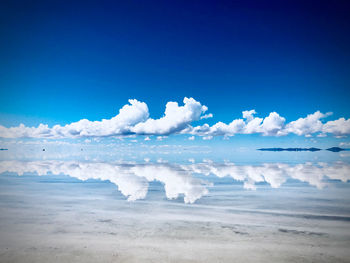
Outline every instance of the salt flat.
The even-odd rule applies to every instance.
[[[1,174],[0,179],[0,262],[7,262],[350,262],[350,242],[349,167],[347,162],[315,163],[285,163],[235,164],[231,162],[169,163],[133,163],[54,160],[16,161],[0,161]]]

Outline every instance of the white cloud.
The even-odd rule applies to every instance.
[[[129,134],[131,127],[142,121],[146,121],[149,116],[148,108],[146,104],[142,102],[135,100],[129,100],[130,105],[125,105],[120,110],[118,115],[110,119],[104,119],[101,121],[90,121],[86,119],[81,120],[75,123],[70,124],[62,127],[62,126],[57,125],[52,128],[53,135],[60,137],[74,137],[97,136],[110,136],[124,134]]]
[[[242,111],[243,119],[236,119],[228,124],[222,122],[218,122],[212,126],[206,124],[199,126],[189,128],[183,132],[194,135],[205,136],[224,136],[227,138],[236,134],[261,134],[265,136],[284,136],[290,134],[302,135],[310,138],[313,134],[317,134],[317,137],[322,137],[327,136],[327,133],[336,136],[344,136],[350,134],[350,119],[346,120],[343,118],[333,121],[329,121],[326,123],[322,123],[321,119],[325,118],[331,115],[333,113],[328,113],[324,114],[318,111],[312,114],[307,115],[305,118],[300,118],[287,124],[285,118],[281,116],[276,112],[271,112],[266,118],[255,117],[256,110]]]
[[[219,122],[212,126],[205,124],[201,126],[193,127],[189,133],[194,134],[205,136],[225,136],[226,138],[230,136],[234,136],[236,134],[247,134],[260,133],[264,135],[284,135],[283,131],[285,119],[275,112],[270,113],[265,119],[252,116],[257,113],[254,109],[249,111],[243,111],[242,114],[244,119],[237,119],[233,120],[230,124],[226,124],[222,122]]]
[[[101,121],[91,121],[84,119],[64,126],[56,125],[50,129],[47,125],[40,124],[37,128],[33,127],[25,127],[22,123],[19,127],[7,128],[0,125],[0,137],[9,138],[27,137],[36,138],[73,138],[86,137],[101,136],[99,137],[107,136],[111,136],[131,133],[130,128],[139,123],[147,120],[149,116],[148,107],[144,102],[140,102],[136,100],[129,100],[129,104],[125,105],[119,110],[119,114],[110,119],[104,119]]]
[[[150,141],[151,140],[149,136],[147,136],[143,139],[146,141]]]
[[[271,112],[268,117],[265,118],[261,126],[261,130],[264,135],[283,135],[283,129],[285,121],[285,118],[281,117],[278,113],[274,112]]]
[[[252,115],[256,114],[256,112],[253,108],[253,110],[245,111],[242,112],[243,118],[247,119],[247,120],[249,123],[252,119],[253,121],[254,116]]]
[[[323,131],[323,123],[319,120],[321,119],[329,116],[333,113],[328,113],[324,114],[319,111],[315,112],[315,113],[307,115],[307,117],[303,118],[299,118],[298,120],[290,122],[286,127],[286,132],[291,133],[293,133],[299,135],[310,135],[314,133],[321,132]]]
[[[323,125],[322,131],[325,133],[330,133],[339,136],[346,135],[350,134],[350,119],[346,120],[345,118],[340,118],[340,119],[332,121],[329,121]]]
[[[56,125],[51,128],[47,125],[41,124],[37,127],[27,127],[22,124],[17,127],[6,128],[0,125],[0,137],[7,138],[19,138],[23,137],[38,138],[69,138],[92,137],[97,137],[112,136],[134,134],[144,134],[165,135],[178,132],[184,129],[192,122],[200,119],[203,113],[207,112],[207,107],[192,98],[183,98],[184,106],[179,106],[177,102],[167,102],[164,118],[156,119],[149,118],[149,113],[147,104],[134,99],[129,101],[129,103],[121,108],[118,115],[110,119],[104,119],[101,121],[91,121],[84,119],[64,126]]]
[[[194,127],[192,127],[190,126],[185,129],[180,133],[184,134],[193,134],[200,135],[204,134],[210,130],[210,126],[207,124],[203,124],[205,125]]]
[[[252,120],[247,119],[248,123],[247,121],[245,128],[244,126],[244,131],[243,133],[247,134],[260,133],[261,131],[261,124],[263,120],[264,119],[256,117],[254,118],[250,119]]]
[[[209,140],[213,139],[213,136],[205,136],[201,138],[204,140]]]
[[[243,131],[245,127],[246,124],[245,123],[242,119],[238,119],[233,121],[228,125],[222,122],[219,122],[212,126],[208,131],[209,131],[208,134],[211,134],[215,136],[220,135],[225,135],[232,136],[235,134],[239,133],[243,133]]]
[[[192,136],[187,139],[189,140],[193,140],[191,141],[195,140],[195,136]]]
[[[204,124],[200,126],[191,126],[193,122],[213,117],[211,113],[205,114],[208,108],[194,99],[185,97],[183,101],[184,105],[179,106],[177,102],[168,102],[166,105],[164,116],[158,119],[150,118],[147,104],[134,99],[129,100],[129,104],[125,105],[120,109],[118,114],[110,119],[104,119],[100,121],[91,121],[84,119],[64,126],[56,125],[50,128],[45,124],[41,124],[37,127],[27,127],[21,123],[18,127],[12,127],[8,128],[0,125],[0,138],[50,138],[54,139],[67,138],[87,138],[96,140],[100,137],[114,136],[122,140],[121,136],[149,135],[156,135],[158,140],[162,140],[165,136],[173,134],[183,134],[203,136],[203,139],[211,139],[211,136],[223,136],[227,138],[236,134],[260,134],[266,136],[281,136],[292,134],[309,137],[313,136],[322,137],[326,136],[330,134],[340,138],[350,135],[350,119],[340,118],[336,120],[331,120],[327,122],[322,122],[323,119],[331,115],[333,113],[322,113],[318,111],[305,117],[286,123],[286,119],[276,112],[272,112],[264,118],[255,116],[257,113],[254,109],[241,112],[243,118],[235,119],[228,124],[220,121],[213,125]],[[150,140],[148,136],[144,140]]]
[[[166,135],[182,131],[184,129],[191,123],[200,119],[203,113],[207,112],[207,107],[202,105],[198,102],[192,98],[187,98],[185,97],[183,101],[185,106],[179,106],[177,102],[168,102],[166,106],[164,118],[156,119],[149,118],[144,122],[140,122],[130,129],[137,134],[147,134],[162,135]]]
[[[212,115],[214,114],[211,113],[201,116],[200,120],[201,119],[206,119],[211,118],[214,116]]]

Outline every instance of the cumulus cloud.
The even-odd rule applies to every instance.
[[[62,126],[57,125],[52,128],[53,135],[60,137],[75,137],[104,136],[110,136],[124,134],[131,134],[130,129],[139,122],[146,121],[149,116],[148,107],[144,102],[140,102],[136,100],[129,100],[130,105],[126,105],[121,108],[118,115],[110,119],[104,119],[101,121],[91,121],[84,119],[79,121],[62,127]]]
[[[131,130],[138,134],[151,134],[166,135],[174,133],[179,132],[185,128],[191,123],[200,119],[203,113],[207,111],[207,106],[202,106],[200,102],[198,102],[192,98],[183,98],[184,106],[179,106],[177,102],[168,102],[166,105],[165,114],[163,118],[158,119],[154,119],[150,118],[145,122],[141,122],[134,126]]]
[[[214,117],[213,116],[213,114],[211,113],[207,114],[206,114],[200,117],[202,118],[199,119],[206,119]]]
[[[243,118],[247,119],[248,123],[249,122],[254,119],[253,115],[257,113],[256,112],[253,108],[253,110],[245,111],[242,112]]]
[[[268,117],[265,118],[261,126],[261,132],[265,135],[283,135],[283,129],[285,121],[285,118],[281,117],[278,113],[274,112],[271,112]]]
[[[161,118],[156,119],[150,118],[147,104],[139,101],[135,99],[129,100],[129,104],[125,105],[120,109],[118,114],[110,119],[104,119],[100,121],[91,121],[84,119],[64,126],[58,125],[51,127],[45,124],[41,124],[37,127],[28,127],[22,124],[17,127],[12,127],[8,128],[0,125],[0,137],[5,138],[75,138],[141,135],[153,135],[158,136],[159,140],[165,136],[173,134],[183,134],[203,136],[203,139],[211,139],[211,136],[223,136],[227,138],[236,134],[260,134],[264,136],[281,136],[292,134],[309,137],[314,136],[323,137],[331,134],[339,138],[346,136],[350,134],[350,119],[340,118],[336,120],[331,120],[327,122],[322,121],[333,113],[321,113],[319,110],[314,113],[287,123],[285,118],[281,116],[276,112],[271,112],[267,117],[256,117],[257,111],[253,110],[242,111],[242,118],[236,119],[227,124],[220,121],[211,126],[207,123],[197,126],[192,126],[193,122],[204,120],[208,118],[213,118],[213,113],[206,114],[208,108],[204,105],[192,98],[183,98],[183,105],[180,105],[176,102],[167,102],[164,114]],[[149,137],[145,137],[147,141]]]
[[[323,125],[322,131],[325,133],[330,133],[341,137],[344,135],[349,135],[350,133],[350,119],[340,118],[340,119],[332,121],[329,121]]]
[[[184,106],[179,106],[177,102],[167,102],[164,116],[159,119],[155,119],[149,118],[149,112],[147,104],[134,99],[128,101],[129,103],[121,108],[116,116],[110,119],[104,119],[100,121],[91,121],[84,119],[64,126],[56,125],[51,128],[47,125],[41,124],[37,127],[27,127],[22,124],[17,127],[6,128],[0,125],[0,137],[5,138],[20,138],[24,137],[35,138],[70,138],[93,137],[99,137],[123,135],[133,134],[154,135],[166,135],[179,132],[188,126],[191,122],[199,120],[208,108],[194,99],[184,97]]]
[[[323,125],[324,125],[321,121],[321,119],[329,116],[333,113],[328,113],[324,114],[319,111],[316,111],[315,113],[307,115],[307,117],[303,118],[299,118],[298,120],[290,122],[286,127],[286,132],[289,133],[293,133],[299,135],[310,135],[314,133],[321,132],[323,131]]]
[[[84,119],[64,126],[56,125],[50,128],[46,125],[41,124],[37,127],[26,127],[22,124],[17,127],[7,128],[0,125],[0,137],[7,138],[29,137],[34,138],[71,138],[90,137],[95,136],[100,137],[107,136],[111,136],[123,134],[131,134],[130,128],[141,122],[146,121],[149,116],[148,106],[143,102],[140,102],[136,100],[129,100],[129,104],[125,105],[119,110],[119,114],[110,119],[104,119],[100,121],[91,121]]]
[[[243,119],[234,119],[231,123],[227,124],[219,122],[210,127],[209,125],[205,124],[201,126],[197,126],[192,128],[188,133],[193,134],[205,136],[233,136],[236,134],[249,134],[260,133],[266,136],[276,136],[285,135],[284,127],[285,119],[275,112],[270,113],[266,118],[253,117],[256,113],[255,109],[248,111],[242,111]]]
[[[182,132],[194,135],[207,136],[225,136],[226,138],[238,134],[261,134],[264,136],[284,136],[290,134],[295,134],[301,136],[310,137],[315,134],[319,137],[324,137],[328,134],[332,134],[335,136],[341,137],[350,134],[350,119],[347,120],[342,118],[324,123],[321,120],[333,114],[329,113],[324,114],[319,111],[302,118],[286,123],[286,119],[278,114],[277,112],[271,112],[266,118],[255,117],[256,110],[242,111],[242,119],[236,119],[228,124],[222,122],[218,122],[212,126],[205,124],[198,126],[188,128]]]

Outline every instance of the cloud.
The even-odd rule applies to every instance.
[[[130,103],[122,107],[119,111],[118,115],[110,119],[104,119],[101,121],[91,121],[84,119],[64,126],[56,125],[51,128],[47,125],[41,124],[37,127],[27,127],[22,124],[17,127],[6,128],[0,125],[0,137],[7,138],[70,138],[93,137],[99,137],[123,135],[133,134],[156,135],[166,135],[178,132],[182,130],[192,122],[200,119],[203,113],[207,112],[207,107],[192,98],[185,97],[183,101],[185,106],[179,106],[177,102],[167,102],[164,117],[157,119],[149,118],[149,112],[147,104],[134,99],[128,101]]]
[[[151,140],[149,136],[147,136],[143,139],[146,141],[150,141]]]
[[[253,110],[245,111],[242,112],[243,118],[247,119],[248,123],[249,122],[254,119],[253,115],[257,113],[256,112],[253,108]]]
[[[124,106],[119,110],[119,114],[110,119],[104,119],[101,121],[91,121],[84,119],[64,126],[56,125],[50,128],[46,125],[40,124],[37,128],[33,127],[26,127],[22,124],[17,127],[7,128],[0,125],[0,137],[7,138],[17,138],[21,137],[40,138],[75,138],[96,136],[97,137],[112,136],[131,133],[130,128],[143,121],[147,120],[149,116],[148,106],[144,102],[140,102],[136,100],[129,100],[129,104]]]
[[[324,125],[321,121],[320,119],[330,116],[333,113],[328,113],[324,114],[319,111],[316,111],[315,113],[307,115],[307,117],[303,118],[299,118],[298,120],[290,122],[286,127],[286,132],[289,133],[293,133],[299,135],[310,135],[314,133],[321,132],[323,131],[323,127]]]
[[[285,135],[283,130],[285,121],[285,118],[281,117],[278,113],[274,112],[270,113],[265,119],[252,116],[257,113],[253,110],[248,111],[242,111],[243,119],[234,119],[231,123],[227,124],[219,122],[212,126],[205,124],[201,126],[193,127],[191,131],[186,131],[191,134],[205,136],[224,136],[226,137],[233,136],[236,134],[249,134],[260,133],[267,136],[276,136]]]
[[[195,140],[195,136],[192,136],[187,139],[189,140],[193,140],[191,141]]]
[[[130,130],[137,134],[167,135],[174,133],[179,132],[185,128],[191,123],[200,119],[203,113],[207,111],[207,106],[202,106],[200,102],[198,102],[192,98],[183,98],[184,106],[179,106],[177,102],[168,102],[166,105],[165,114],[163,118],[157,119],[153,119],[149,118],[147,121],[139,123]]]
[[[104,119],[101,121],[91,121],[84,119],[79,121],[62,127],[62,126],[57,125],[52,128],[53,134],[54,136],[63,137],[75,137],[104,136],[110,136],[124,134],[130,134],[130,128],[142,121],[146,121],[149,116],[148,107],[144,102],[140,102],[136,100],[129,100],[130,105],[125,105],[120,109],[119,114],[114,117],[110,119]]]
[[[283,135],[283,129],[285,121],[285,118],[281,117],[278,113],[274,112],[271,112],[268,117],[265,118],[261,126],[261,132],[265,135]]]
[[[325,133],[330,133],[335,135],[341,137],[344,135],[349,135],[350,133],[350,119],[346,120],[345,118],[340,118],[340,119],[332,121],[329,121],[323,125],[322,130]]]
[[[290,134],[309,137],[314,136],[323,137],[331,134],[339,138],[346,136],[350,134],[350,119],[340,118],[336,120],[331,120],[324,123],[323,119],[333,114],[317,112],[287,123],[285,118],[281,116],[276,112],[272,112],[266,117],[256,117],[257,111],[253,110],[242,111],[242,118],[232,120],[229,124],[220,121],[211,126],[205,123],[199,126],[192,126],[192,123],[198,121],[213,117],[213,113],[205,114],[209,108],[194,99],[185,97],[181,106],[176,102],[167,102],[164,114],[161,118],[157,119],[150,118],[147,104],[139,101],[135,99],[129,100],[129,104],[125,105],[120,109],[118,114],[110,119],[104,119],[100,121],[90,121],[86,119],[71,123],[64,126],[58,125],[51,127],[45,124],[41,124],[37,127],[28,127],[22,124],[17,127],[12,127],[8,128],[0,125],[0,137],[5,138],[50,138],[54,139],[67,138],[80,138],[118,136],[143,135],[167,136],[173,134],[182,134],[203,136],[204,139],[213,138],[209,136],[223,136],[226,138],[239,134],[260,134],[264,136],[284,136]]]
[[[350,134],[350,119],[347,120],[342,118],[324,123],[321,120],[333,114],[329,113],[324,114],[318,111],[303,118],[300,118],[295,121],[287,123],[285,118],[281,116],[276,112],[271,112],[266,118],[255,117],[256,110],[242,111],[242,119],[236,119],[228,124],[222,122],[218,122],[212,126],[205,124],[199,126],[187,128],[183,133],[202,136],[225,136],[225,138],[239,134],[260,134],[264,136],[284,136],[290,134],[295,134],[301,136],[310,137],[315,134],[319,137],[324,137],[328,134],[333,134],[334,136],[341,137]]]
[[[211,113],[201,116],[200,120],[201,119],[206,119],[211,118],[214,116],[212,115],[214,114]]]

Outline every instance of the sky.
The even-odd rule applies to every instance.
[[[344,1],[254,1],[0,1],[0,33],[3,37],[0,50],[0,137],[9,138],[33,137],[37,138],[50,137],[54,138],[126,135],[134,134],[164,136],[180,133],[210,139],[217,136],[228,137],[238,134],[243,134],[250,138],[266,140],[266,136],[283,136],[318,137],[321,141],[322,136],[347,138],[350,133],[350,109],[349,105],[350,89],[350,2]],[[132,111],[126,119],[96,124],[78,122],[83,119],[91,121],[112,120],[125,105],[131,105],[128,99],[136,99],[135,103],[145,103],[147,108],[135,115]],[[177,102],[178,108],[170,103],[168,118],[160,121],[169,102]],[[255,116],[262,118],[253,128],[246,127]],[[39,124],[48,125],[42,129],[32,130],[25,129]],[[242,112],[252,110],[257,113],[243,117]],[[227,125],[237,119],[242,119],[241,125]],[[220,121],[228,126],[210,128]],[[210,130],[196,129],[207,123]],[[264,119],[269,116],[273,119],[264,126]],[[7,128],[24,124],[14,131]],[[323,126],[329,121],[341,120],[345,120]],[[289,124],[301,118],[305,118],[298,123]],[[316,114],[306,120],[307,114]],[[186,104],[186,98],[194,101]],[[63,128],[73,122],[77,124]],[[55,124],[61,125],[53,130]]]

